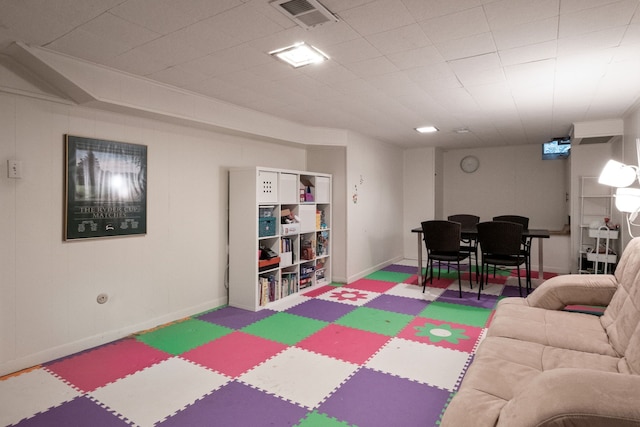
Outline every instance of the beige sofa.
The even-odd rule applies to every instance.
[[[547,280],[526,298],[506,298],[499,303],[486,337],[481,343],[457,393],[447,407],[440,427],[467,426],[504,426],[515,427],[538,426],[640,426],[640,237],[629,242],[613,275],[563,275]],[[564,311],[565,306],[574,304],[607,306],[603,316]]]

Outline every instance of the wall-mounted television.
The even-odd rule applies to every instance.
[[[564,159],[568,158],[570,154],[571,144],[571,140],[567,137],[565,138],[555,138],[548,142],[542,143],[542,160]]]

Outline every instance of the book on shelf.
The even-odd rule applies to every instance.
[[[280,297],[277,297],[279,290],[279,286],[278,281],[275,275],[270,275],[268,276],[260,276],[259,280],[260,298],[259,296],[260,305],[263,306],[270,302],[274,301]]]

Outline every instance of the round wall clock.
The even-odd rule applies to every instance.
[[[466,156],[461,160],[460,164],[460,168],[465,172],[468,173],[472,173],[476,171],[479,167],[479,160],[476,156],[468,155],[470,156]]]

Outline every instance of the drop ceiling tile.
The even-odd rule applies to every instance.
[[[419,86],[412,81],[402,72],[394,72],[365,79],[373,86],[377,88],[381,91],[395,98],[410,96],[416,93],[423,93],[423,90],[419,88]]]
[[[494,52],[497,50],[494,42],[494,38],[492,34],[489,32],[459,39],[440,42],[435,45],[445,60],[449,61],[459,59],[482,55]]]
[[[376,1],[377,0],[322,0],[322,4],[330,10],[331,12],[336,13],[351,9]]]
[[[195,50],[206,54],[215,52],[239,45],[241,41],[227,34],[217,27],[213,21],[215,18],[207,18],[194,24],[176,31],[170,35],[175,41],[191,48]]]
[[[258,39],[281,31],[286,28],[259,12],[258,7],[253,7],[248,3],[217,15],[210,20],[216,29],[225,33],[240,41],[245,42]]]
[[[359,62],[368,59],[370,59],[381,56],[380,52],[376,49],[368,42],[362,38],[331,46],[325,50],[324,50],[332,59],[343,65],[355,62]]]
[[[504,67],[505,74],[509,83],[513,87],[530,87],[532,88],[538,86],[552,87],[555,80],[556,61],[552,59],[520,64]]]
[[[299,40],[304,40],[322,49],[338,44],[357,39],[361,37],[349,24],[342,20],[338,21],[340,22],[323,25],[315,28],[311,31],[307,31],[303,30],[303,37],[300,37]]]
[[[596,7],[601,6],[619,1],[620,0],[562,0],[560,4],[560,13],[564,14],[565,13],[574,12],[582,10]]]
[[[624,0],[618,2],[575,12],[561,14],[560,18],[559,39],[567,38],[615,27],[623,26],[629,24],[635,12],[638,8],[638,0]]]
[[[489,53],[483,55],[451,61],[449,61],[453,71],[457,74],[461,72],[464,73],[500,68],[501,66],[500,60],[497,53]]]
[[[202,0],[184,0],[178,3],[172,0],[128,0],[109,11],[114,14],[158,33],[168,34],[226,10],[242,4],[241,0],[217,0],[213,2]]]
[[[430,65],[444,62],[444,59],[438,50],[435,46],[428,46],[420,48],[414,49],[394,54],[388,55],[387,58],[397,67],[402,70]]]
[[[94,62],[102,63],[109,58],[114,57],[138,46],[158,38],[160,35],[108,13],[104,13],[98,17],[64,35],[48,45],[48,48],[60,51],[76,57],[81,57]]]
[[[547,19],[524,23],[520,25],[498,29],[493,31],[493,37],[497,47],[501,50],[508,49],[551,41],[557,39],[559,20],[557,16]]]
[[[369,77],[389,73],[398,71],[398,68],[390,61],[385,57],[378,57],[358,62],[346,64],[345,67],[352,71],[355,74],[361,77]]]
[[[459,0],[455,1],[447,0],[431,0],[427,1],[423,0],[403,0],[404,3],[414,16],[417,21],[421,21],[452,14],[483,5],[483,0]]]
[[[133,50],[139,53],[148,55],[155,58],[156,62],[166,64],[166,66],[171,66],[189,61],[205,55],[205,54],[188,45],[184,45],[179,34],[174,33],[155,39],[150,42],[138,47]]]
[[[613,47],[620,45],[625,33],[626,27],[617,27],[579,35],[574,37],[562,38],[558,40],[558,55],[563,56],[587,53]]]
[[[451,78],[455,79],[455,74],[448,63],[444,62],[439,63],[407,70],[404,71],[407,76],[413,81],[417,83],[421,83],[440,79]]]
[[[178,87],[188,89],[194,88],[201,82],[207,79],[207,76],[194,72],[190,69],[182,66],[176,66],[172,67],[169,67],[149,75],[148,77],[155,80]]]
[[[326,61],[313,67],[304,67],[300,69],[300,72],[313,78],[316,80],[329,85],[339,82],[347,82],[360,78],[350,70],[334,61]]]
[[[553,40],[548,42],[519,47],[513,49],[501,50],[498,52],[500,57],[501,63],[505,66],[525,63],[554,58],[557,54],[557,41]]]
[[[628,26],[622,41],[620,44],[623,46],[640,45],[640,24],[636,24]]]
[[[167,68],[167,63],[158,61],[153,55],[133,49],[105,61],[105,65],[133,74],[144,76],[146,76],[164,69]]]
[[[559,6],[560,0],[538,0],[534,1],[528,0],[501,0],[485,4],[484,9],[490,26],[493,30],[508,28],[521,25],[530,22],[544,20],[549,18],[556,17],[559,13]]]
[[[387,55],[432,45],[432,43],[424,33],[419,24],[412,24],[391,30],[370,35],[365,38],[383,54]]]
[[[458,39],[488,32],[489,27],[482,7],[477,7],[449,15],[420,22],[421,27],[427,36],[435,43]]]
[[[340,15],[352,27],[359,33],[364,36],[394,29],[415,23],[415,20],[404,5],[401,0],[378,0],[358,7],[343,11]]]

